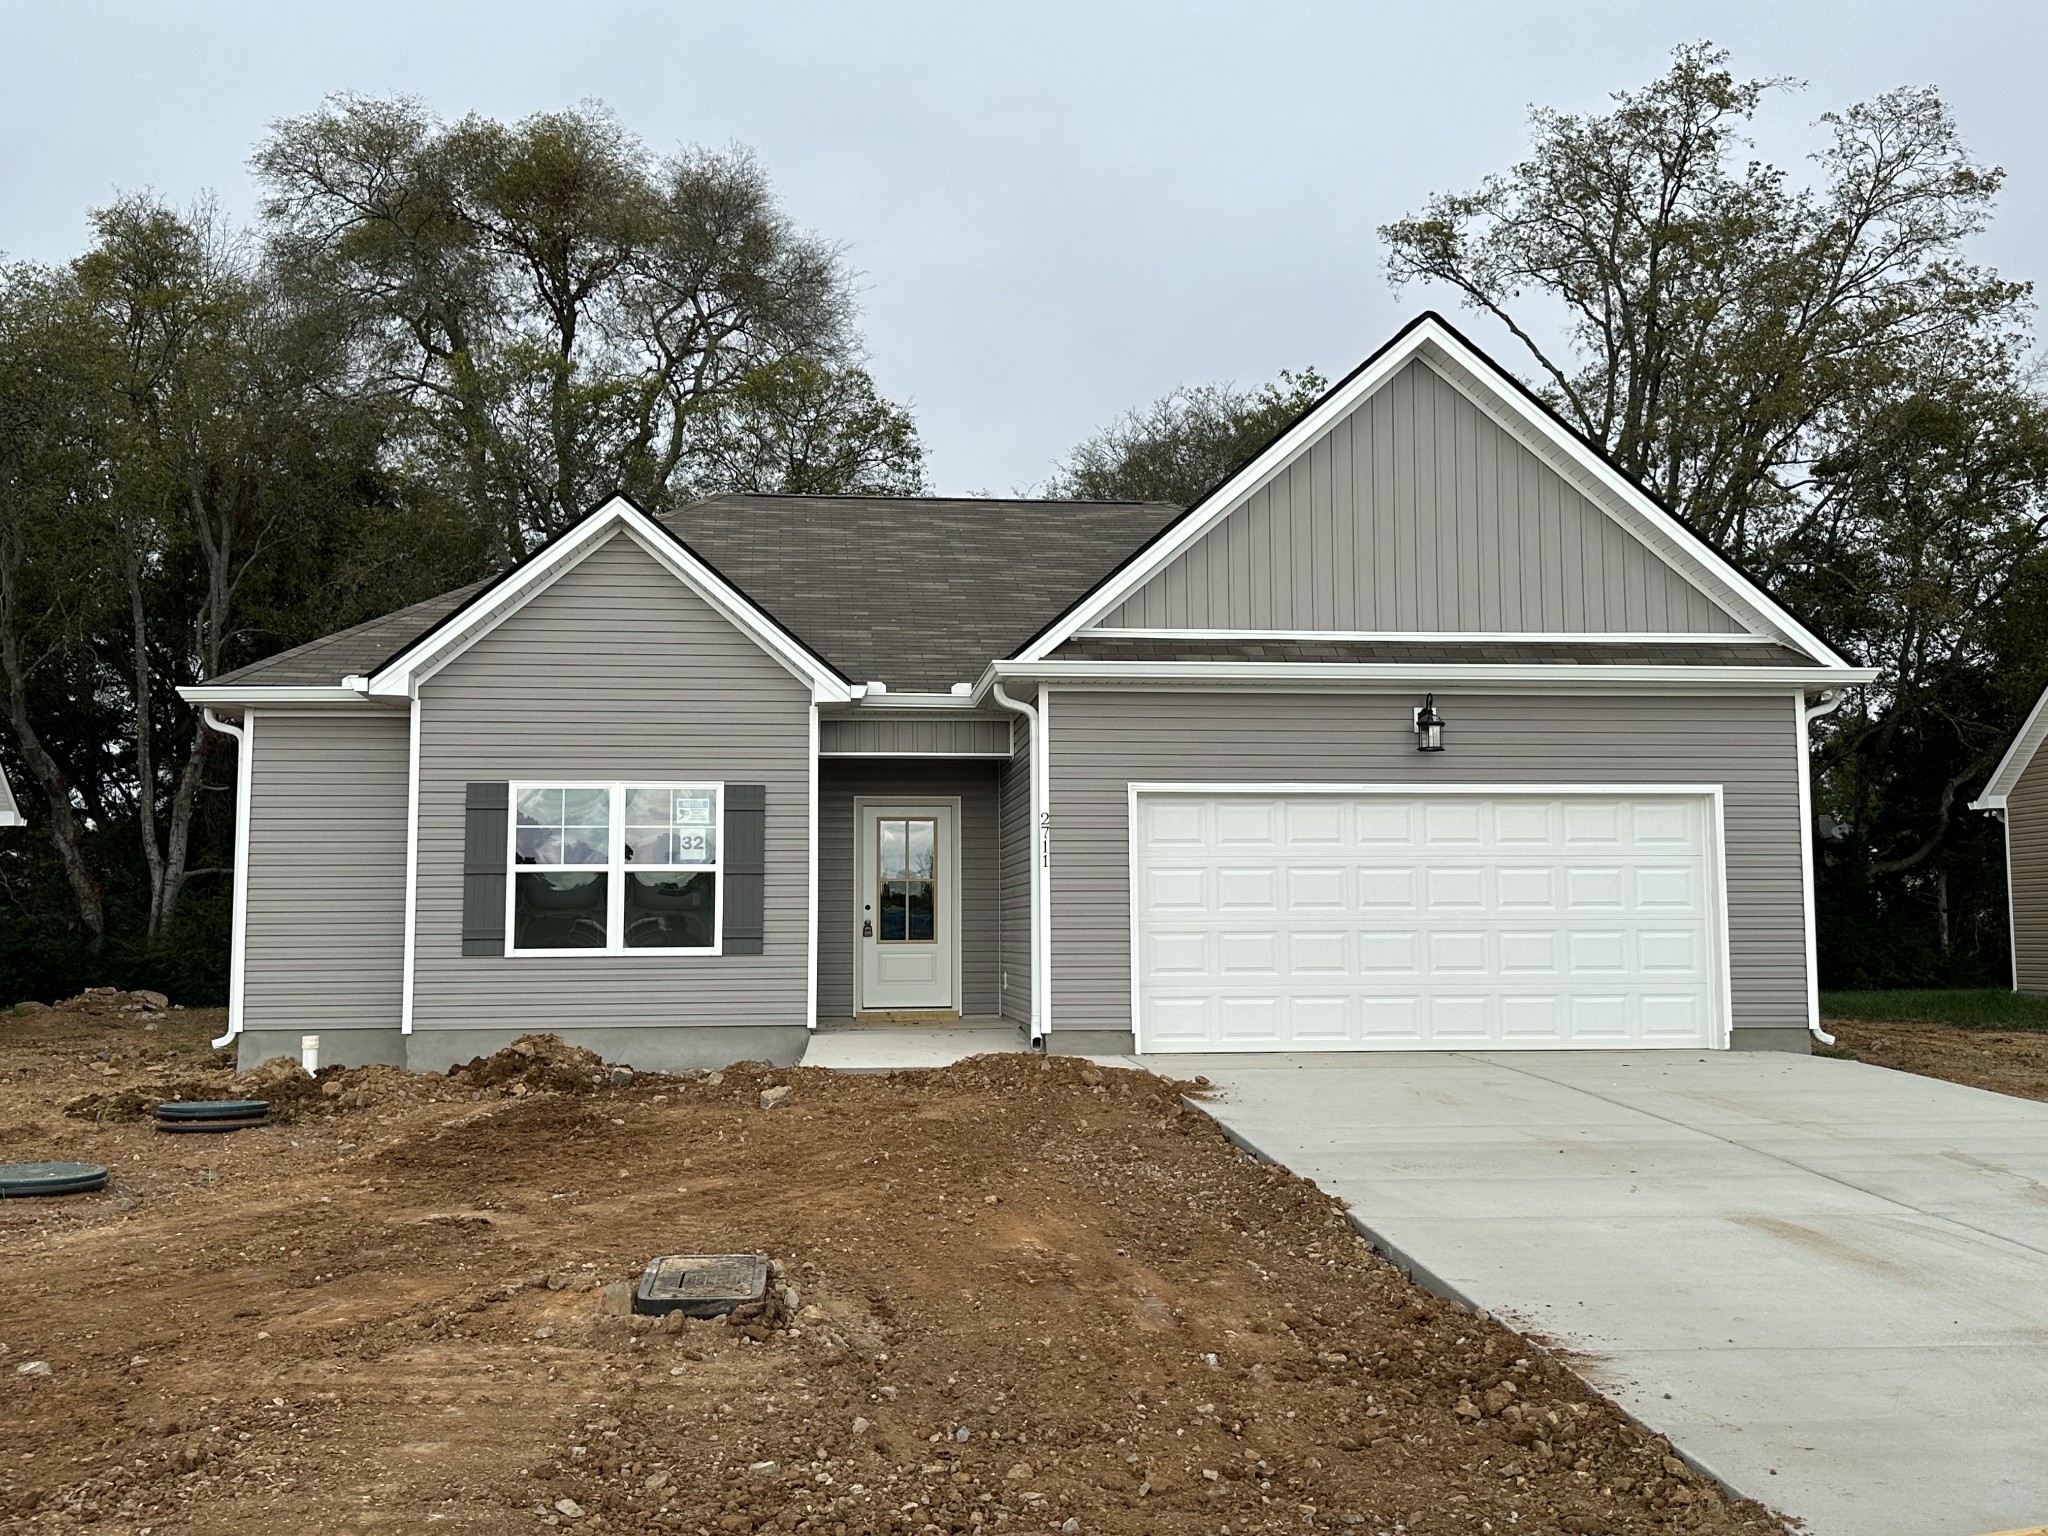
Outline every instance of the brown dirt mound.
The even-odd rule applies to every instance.
[[[521,1084],[527,1092],[586,1093],[607,1087],[611,1077],[601,1056],[586,1048],[570,1046],[551,1033],[525,1035],[491,1056],[476,1058],[449,1073],[450,1081],[475,1087],[506,1088]]]
[[[108,1196],[0,1205],[0,1524],[198,1533],[411,1525],[480,1533],[557,1527],[654,1536],[999,1536],[1071,1529],[1088,1536],[1212,1536],[1327,1530],[1453,1536],[1779,1532],[1756,1505],[1732,1505],[1551,1356],[1497,1323],[1425,1296],[1367,1248],[1326,1194],[1237,1150],[1166,1081],[1068,1059],[985,1057],[942,1071],[859,1077],[749,1065],[714,1074],[619,1081],[593,1057],[561,1057],[569,1088],[527,1087],[557,1047],[428,1079],[376,1068],[322,1074],[295,1121],[196,1145],[132,1124],[51,1123],[47,1110],[72,1094],[136,1088],[150,1060],[98,1062],[75,1042],[17,1053],[0,1036],[0,1155],[79,1156],[118,1170]],[[627,1287],[654,1254],[763,1251],[780,1264],[772,1301],[723,1322],[659,1323],[622,1314]]]

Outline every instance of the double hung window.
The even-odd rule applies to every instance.
[[[642,950],[717,953],[720,930],[722,788],[721,784],[513,783],[507,951],[517,954]]]

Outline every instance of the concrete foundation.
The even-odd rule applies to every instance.
[[[802,1058],[809,1032],[800,1024],[780,1027],[697,1027],[560,1029],[552,1032],[566,1044],[595,1051],[608,1063],[622,1064],[640,1071],[673,1072],[722,1068],[747,1059],[779,1066],[793,1065]],[[413,1071],[442,1071],[503,1049],[525,1031],[506,1029],[421,1030],[408,1037],[404,1064]]]
[[[319,1031],[319,1066],[357,1067],[371,1065],[407,1066],[405,1037],[398,1029],[330,1029]],[[287,1030],[248,1030],[237,1037],[237,1069],[244,1072],[274,1057],[287,1057],[295,1062],[300,1061],[303,1032]]]

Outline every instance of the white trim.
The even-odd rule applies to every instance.
[[[2030,765],[2048,731],[2048,689],[2044,689],[1977,799],[1971,802],[1968,808],[1978,810],[2004,810],[2007,804],[2007,797]]]
[[[821,792],[820,787],[820,710],[814,699],[808,711],[809,754],[807,784],[807,924],[806,1029],[813,1033],[818,1027],[818,987],[820,954],[819,901]]]
[[[1143,1054],[1138,905],[1138,800],[1143,795],[1298,797],[1312,795],[1351,796],[1384,794],[1414,796],[1461,795],[1489,798],[1520,795],[1641,797],[1648,796],[1705,800],[1711,825],[1706,852],[1713,892],[1709,919],[1718,962],[1711,1003],[1720,1049],[1731,1049],[1733,1028],[1731,928],[1727,872],[1724,790],[1722,784],[1562,783],[1481,784],[1377,782],[1373,783],[1160,781],[1129,781],[1126,793],[1131,1024],[1135,1053]],[[1567,1042],[1552,1049],[1586,1049]],[[1472,1050],[1500,1049],[1491,1041]]]
[[[253,754],[254,712],[245,714],[239,727],[222,720],[209,708],[201,708],[206,725],[232,738],[237,744],[237,773],[233,891],[231,899],[231,946],[227,1032],[210,1043],[216,1049],[226,1046],[243,1031],[246,1014],[246,967],[249,863],[253,790]]]
[[[1380,688],[1552,693],[1575,695],[1600,692],[1665,694],[1755,692],[1779,693],[1790,687],[1829,688],[1875,681],[1875,669],[1822,667],[1505,664],[1336,663],[1223,661],[1137,662],[1078,660],[1005,660],[992,663],[983,683],[1021,679],[1055,681],[1064,686],[1111,688],[1211,688],[1221,685],[1351,692]]]
[[[1616,506],[1645,525],[1668,555],[1676,555],[1723,591],[1709,596],[1783,636],[1825,668],[1839,668],[1847,664],[1767,594],[1740,573],[1579,440],[1493,376],[1493,368],[1433,315],[1426,315],[1379,356],[1338,387],[1285,434],[1193,508],[1144,551],[1016,656],[1017,661],[1038,661],[1092,622],[1110,613],[1245,500],[1281,472],[1324,433],[1417,356],[1424,357],[1477,406],[1544,457],[1556,459],[1604,494],[1595,503],[1620,521]]]
[[[725,782],[712,780],[664,780],[648,777],[625,780],[586,780],[545,777],[512,780],[507,783],[506,883],[504,922],[504,956],[509,959],[595,957],[668,959],[722,956],[725,834]],[[523,949],[515,948],[517,876],[522,873],[542,873],[556,867],[572,872],[599,872],[596,865],[524,866],[517,863],[518,801],[521,789],[606,790],[609,795],[606,862],[601,871],[607,875],[606,945],[569,948]],[[628,865],[624,857],[625,800],[628,788],[714,790],[711,821],[717,858],[701,865],[664,864]],[[715,878],[711,945],[698,947],[629,947],[625,945],[624,904],[627,875],[641,870],[652,873],[709,873]]]
[[[1608,632],[1547,631],[1537,632],[1453,631],[1446,632],[1157,628],[1091,627],[1080,632],[1082,636],[1112,639],[1339,642],[1442,644],[1518,643],[1679,644],[1782,644],[1776,636],[1743,632]]]
[[[856,710],[894,711],[898,710],[958,712],[978,709],[971,692],[966,694],[886,691],[875,691],[868,683],[853,686],[851,698]]]
[[[205,684],[181,686],[176,690],[179,696],[194,706],[233,709],[287,705],[313,705],[361,707],[368,701],[360,690],[348,686],[308,685],[262,685],[253,684]]]
[[[815,755],[836,760],[872,758],[926,760],[935,759],[1006,761],[1014,756],[1014,750],[1009,752],[991,751],[973,752],[889,751],[846,751],[822,749]]]
[[[672,535],[622,497],[615,497],[545,547],[431,633],[419,639],[366,680],[369,697],[404,697],[603,543],[615,531],[623,529],[649,555],[798,678],[809,683],[818,697],[849,702],[854,696],[851,687],[771,620],[762,609],[692,554]]]
[[[401,1024],[401,1034],[408,1037],[414,1029],[419,850],[419,790],[423,700],[416,694],[410,700],[408,776],[405,911]]]
[[[853,972],[853,1002],[856,1015],[864,1011],[888,1012],[892,1010],[964,1012],[963,935],[965,920],[961,858],[963,803],[959,796],[894,796],[880,794],[854,797],[852,818],[854,899]],[[950,1001],[926,1005],[883,1005],[873,1010],[865,1009],[862,993],[865,977],[863,938],[859,930],[867,885],[865,816],[868,811],[916,816],[932,809],[946,811],[946,859],[939,883],[941,899],[951,916],[951,948]]]

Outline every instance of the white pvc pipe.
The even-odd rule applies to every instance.
[[[999,705],[1022,716],[1027,724],[1030,755],[1029,784],[1031,853],[1030,880],[1030,1036],[1034,1042],[1045,1040],[1050,1028],[1049,791],[1049,763],[1041,710],[1009,696],[1000,680],[992,686],[991,695]]]

